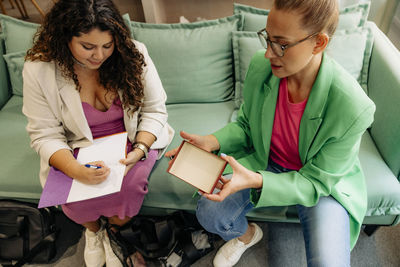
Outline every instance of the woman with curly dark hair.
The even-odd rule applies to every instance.
[[[99,222],[99,216],[107,217],[110,224],[122,226],[139,212],[144,196],[147,192],[147,178],[156,160],[161,155],[173,137],[173,131],[167,123],[167,114],[165,105],[166,95],[154,65],[143,43],[131,40],[129,31],[117,9],[111,0],[59,0],[46,16],[44,22],[35,36],[34,44],[27,54],[23,72],[24,84],[24,98],[23,111],[28,119],[27,130],[31,139],[31,144],[41,158],[40,180],[43,187],[51,168],[55,168],[72,178],[86,184],[99,184],[108,177],[110,170],[103,162],[91,162],[101,168],[88,168],[78,162],[75,158],[80,148],[91,144],[95,138],[126,131],[128,135],[127,157],[120,162],[126,165],[125,175],[120,192],[104,196],[62,205],[63,211],[70,219],[86,227],[85,261],[87,266],[103,266],[105,261],[109,267],[122,265],[112,251],[108,236]]]

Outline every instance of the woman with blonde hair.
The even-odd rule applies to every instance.
[[[181,136],[190,142],[209,151],[217,151],[228,154],[238,152],[245,155],[237,160],[232,157],[221,154],[233,171],[231,178],[221,177],[218,187],[220,191],[213,194],[204,194],[198,202],[197,218],[206,230],[220,235],[226,242],[219,250],[214,259],[214,267],[236,265],[245,250],[262,240],[262,230],[254,223],[247,223],[246,214],[253,208],[296,205],[303,230],[308,266],[350,266],[350,252],[356,243],[367,207],[366,186],[358,158],[358,154],[361,137],[372,122],[375,106],[354,78],[324,52],[330,39],[334,33],[338,22],[338,4],[336,0],[276,0],[268,16],[266,27],[257,32],[266,51],[258,51],[252,58],[244,84],[244,101],[240,108],[237,119],[211,135],[203,136],[181,132]],[[165,155],[171,156],[177,153],[175,148]]]

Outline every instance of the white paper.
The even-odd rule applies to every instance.
[[[93,185],[84,184],[74,179],[71,188],[67,201],[68,203],[93,198],[113,193],[120,192],[126,166],[120,163],[119,160],[125,158],[127,138],[127,132],[116,134],[100,138],[94,139],[94,143],[90,146],[84,148],[80,148],[77,159],[79,163],[84,164],[95,161],[104,161],[105,165],[110,168],[110,173],[106,180],[99,184]]]

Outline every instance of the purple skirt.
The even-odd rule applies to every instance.
[[[150,150],[147,160],[137,162],[135,166],[127,173],[123,180],[121,190],[122,191],[111,194],[91,199],[74,202],[62,205],[63,212],[73,221],[79,224],[95,221],[101,216],[110,217],[117,216],[121,219],[137,215],[143,202],[144,197],[147,193],[148,177],[156,161],[158,152],[155,150]]]

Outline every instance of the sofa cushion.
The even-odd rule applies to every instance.
[[[234,94],[233,87],[232,37],[230,32],[242,29],[242,16],[237,15],[229,17],[201,22],[173,24],[151,24],[135,22],[130,23],[133,38],[145,44],[156,67],[168,96],[167,104],[189,102],[193,103],[216,102],[226,101],[232,99]]]
[[[4,58],[7,64],[8,71],[11,83],[12,89],[12,93],[15,95],[22,96],[23,94],[23,86],[22,71],[25,60],[24,59],[26,52],[24,51],[20,51],[22,52],[17,52],[5,54]]]
[[[263,48],[256,33],[254,32],[247,32],[243,31],[241,32],[233,32],[232,40],[233,44],[234,67],[235,73],[235,96],[236,106],[239,107],[243,100],[242,90],[248,67],[250,63],[251,59],[255,52]]]
[[[242,14],[244,18],[243,31],[257,31],[266,26],[267,18],[270,10],[258,8],[251,6],[246,5],[237,3],[234,3],[234,14]]]
[[[234,101],[226,101],[228,102],[212,103],[186,104],[172,104],[167,106],[167,110],[169,115],[168,121],[171,126],[176,129],[175,136],[169,147],[171,149],[179,146],[183,139],[179,135],[180,130],[201,135],[209,134],[226,125],[230,119],[230,115],[235,108]],[[191,198],[197,190],[193,187],[180,179],[173,176],[167,173],[168,163],[169,159],[164,157],[157,162],[149,178],[149,191],[144,200],[143,206],[149,208],[161,208],[176,209],[195,210],[197,198]]]
[[[367,93],[369,64],[373,45],[373,36],[370,24],[366,24],[364,27],[348,30],[342,30],[336,31],[329,44],[326,50],[326,52],[340,64],[356,79]]]
[[[39,180],[39,158],[36,152],[31,148],[29,143],[30,139],[25,129],[27,122],[26,118],[22,113],[22,97],[18,96],[12,96],[11,98],[3,108],[0,113],[0,145],[1,149],[0,158],[0,162],[4,162],[0,176],[0,196],[7,198],[39,199],[42,189]]]
[[[0,23],[2,32],[1,34],[4,39],[6,48],[6,53],[10,53],[22,51],[25,51],[31,47],[33,43],[33,37],[37,30],[39,26],[39,24],[32,23],[23,21],[15,18],[0,14]]]
[[[325,52],[339,63],[358,81],[365,91],[367,90],[369,64],[373,43],[373,36],[369,23],[363,27],[350,30],[345,30],[337,31],[331,40]],[[236,104],[240,105],[242,98],[242,88],[243,84],[251,58],[256,51],[263,48],[256,33],[254,32],[246,32],[233,32],[233,44],[235,75],[235,86]]]
[[[370,2],[365,2],[367,3],[354,4],[341,9],[340,11],[338,27],[337,30],[345,30],[352,29],[363,26],[367,19],[370,6]],[[258,31],[266,26],[267,18],[269,10],[257,8],[250,6],[239,4],[234,3],[234,14],[241,14],[244,16],[244,20],[243,31]]]
[[[400,184],[397,179],[387,165],[386,165],[368,131],[364,133],[361,141],[359,157],[362,169],[366,179],[368,198],[368,208],[365,216],[400,215]]]

